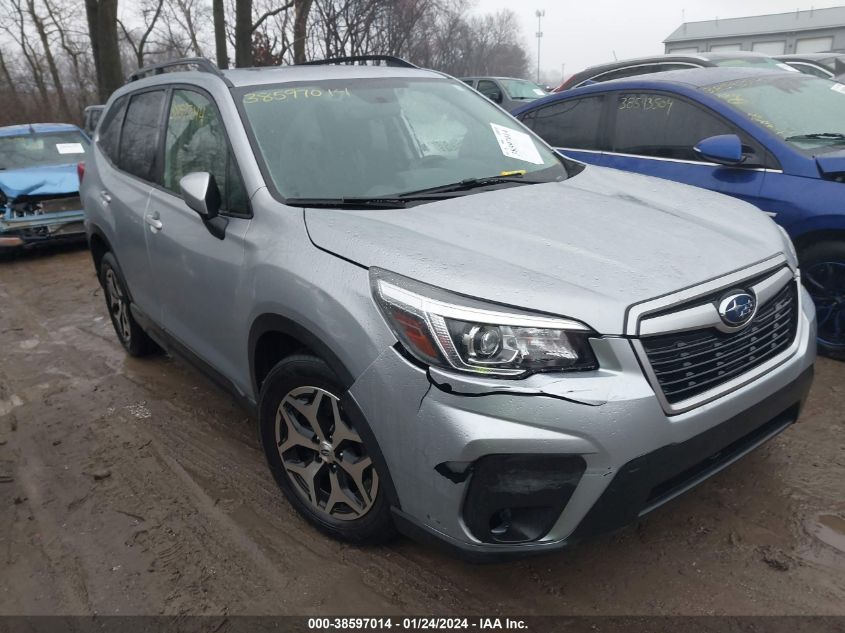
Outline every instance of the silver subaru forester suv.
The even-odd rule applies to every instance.
[[[118,339],[130,354],[140,356],[162,348],[184,356],[236,395],[256,415],[269,468],[288,500],[314,525],[333,536],[359,543],[380,542],[399,532],[448,544],[474,559],[547,551],[627,524],[712,475],[794,423],[811,384],[815,350],[815,313],[801,285],[792,244],[772,221],[748,204],[700,189],[574,162],[559,156],[519,122],[456,79],[385,57],[380,65],[334,60],[318,65],[221,71],[205,60],[143,69],[109,99],[81,185],[91,251]]]

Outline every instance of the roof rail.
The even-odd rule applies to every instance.
[[[399,57],[387,55],[360,55],[356,56],[352,56],[333,58],[303,62],[297,65],[319,65],[342,64],[353,64],[367,62],[384,62],[384,66],[411,68],[417,68],[419,67]]]
[[[127,83],[141,79],[148,75],[155,75],[162,74],[165,69],[178,66],[195,66],[197,70],[213,74],[223,79],[227,86],[232,87],[231,83],[217,66],[207,58],[203,57],[189,57],[164,62],[143,67],[130,74],[127,79]]]

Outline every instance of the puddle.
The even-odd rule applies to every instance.
[[[820,514],[809,525],[810,532],[821,541],[830,546],[844,553],[845,553],[845,518],[832,514]]]

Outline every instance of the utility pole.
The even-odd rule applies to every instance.
[[[543,34],[541,25],[542,19],[545,15],[545,10],[538,9],[535,13],[538,20],[538,29],[536,34],[537,40],[537,75],[536,80],[538,84],[540,81],[540,63],[541,41]]]

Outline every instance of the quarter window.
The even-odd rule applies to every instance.
[[[598,136],[604,100],[604,96],[596,96],[562,101],[540,109],[536,111],[534,117],[524,122],[553,147],[559,147],[577,149],[598,149]]]
[[[725,122],[698,107],[669,95],[642,93],[620,93],[617,98],[615,123],[612,138],[613,152],[682,160],[701,161],[692,148],[702,140],[712,136],[735,133]]]
[[[118,168],[147,181],[155,181],[158,170],[158,147],[160,118],[164,100],[164,91],[151,91],[133,95],[130,100],[124,119],[120,142]]]
[[[165,142],[163,186],[180,195],[179,180],[191,172],[207,172],[213,175],[221,194],[222,208],[227,211],[237,213],[247,213],[247,196],[226,137],[225,130],[216,108],[208,98],[195,91],[175,89],[168,114]]]

